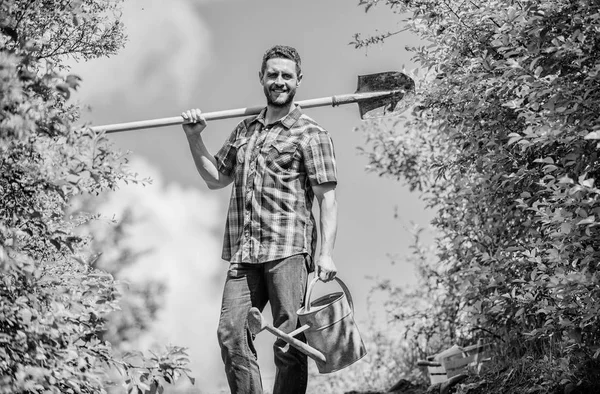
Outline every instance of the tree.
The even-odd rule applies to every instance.
[[[444,265],[444,274],[440,278],[447,288],[456,288],[460,295],[458,322],[463,333],[490,333],[500,343],[498,356],[529,363],[520,372],[528,376],[530,385],[544,392],[568,385],[597,389],[600,339],[600,274],[598,270],[600,210],[599,190],[596,186],[600,168],[598,157],[600,86],[598,82],[600,67],[600,4],[594,0],[524,1],[386,0],[386,4],[396,13],[407,16],[405,27],[427,42],[423,46],[408,48],[414,55],[413,60],[424,70],[419,77],[420,100],[406,121],[384,121],[367,130],[369,148],[365,150],[372,171],[403,180],[414,190],[420,191],[429,205],[438,211],[433,223],[439,233],[436,241],[438,258]],[[396,32],[365,38],[357,35],[353,42],[356,48],[386,40]],[[380,3],[376,0],[360,0],[367,10]]]
[[[127,377],[129,392],[160,392],[164,383],[170,383],[187,372],[185,348],[169,347],[164,354],[146,358],[134,353],[131,359],[118,359],[112,352],[111,344],[101,338],[108,313],[118,308],[118,291],[112,275],[96,268],[94,259],[86,259],[89,239],[75,234],[76,227],[93,219],[91,215],[66,216],[72,197],[84,194],[94,194],[114,189],[119,181],[139,181],[122,169],[127,157],[111,149],[105,136],[87,128],[73,126],[79,115],[78,108],[68,103],[69,94],[82,81],[75,75],[64,75],[68,71],[62,62],[66,56],[84,60],[114,54],[124,43],[123,25],[119,22],[118,2],[103,0],[56,1],[40,0],[1,1],[0,4],[0,140],[0,286],[0,393],[28,392],[81,393],[106,392],[106,370],[116,368]]]

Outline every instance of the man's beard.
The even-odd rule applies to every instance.
[[[287,98],[284,102],[280,102],[274,101],[271,95],[271,91],[266,87],[264,87],[264,93],[267,99],[268,106],[269,105],[275,107],[285,107],[289,105],[293,100],[295,96],[296,91],[294,90],[288,90],[287,94]]]

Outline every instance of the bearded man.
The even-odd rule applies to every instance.
[[[262,393],[262,384],[253,337],[248,328],[247,315],[250,308],[255,307],[262,311],[269,302],[274,326],[288,334],[299,326],[296,312],[303,306],[308,274],[315,270],[320,280],[329,281],[335,277],[337,270],[332,257],[337,227],[337,207],[336,196],[337,174],[333,143],[329,133],[304,113],[294,102],[295,93],[302,80],[301,60],[295,48],[277,45],[271,48],[264,54],[259,76],[267,104],[260,114],[241,121],[214,157],[209,153],[201,136],[207,124],[200,110],[194,109],[181,113],[186,122],[183,126],[196,167],[210,189],[220,189],[233,183],[223,242],[222,258],[230,263],[224,287],[218,330],[218,338],[228,382],[232,393],[247,394]],[[273,394],[305,394],[307,385],[307,357],[278,338],[273,346],[276,371]],[[320,250],[317,255],[317,226],[312,210],[314,199],[319,205]],[[297,338],[306,341],[301,333]]]

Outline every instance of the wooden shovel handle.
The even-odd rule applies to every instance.
[[[397,91],[377,91],[375,92],[362,92],[350,94],[343,94],[334,96],[311,99],[296,102],[296,104],[303,108],[309,108],[327,106],[335,106],[359,102],[367,100],[371,100],[392,95]],[[111,133],[123,131],[154,128],[174,125],[188,123],[182,116],[171,117],[107,125],[90,127],[93,131]],[[265,107],[264,105],[245,108],[232,109],[203,113],[204,118],[208,121],[255,115],[261,112]]]

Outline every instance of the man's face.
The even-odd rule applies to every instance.
[[[296,63],[292,60],[284,58],[272,58],[267,61],[264,73],[259,74],[263,89],[269,105],[277,107],[283,107],[288,105],[292,102],[295,95],[297,86],[299,86],[302,76],[296,74]]]

